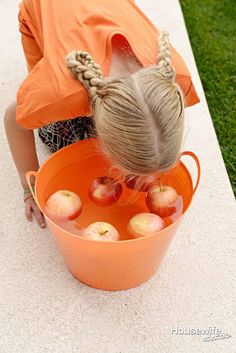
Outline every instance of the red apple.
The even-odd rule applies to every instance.
[[[137,176],[130,174],[125,177],[125,183],[127,187],[133,190],[137,190],[143,192],[145,192],[149,190],[153,185],[155,181],[155,177],[154,175],[142,176]]]
[[[178,195],[175,189],[169,186],[154,186],[147,192],[146,199],[146,204],[148,208],[151,212],[156,214],[160,216],[161,217],[168,217],[170,216],[177,211],[177,207],[176,207],[178,196]]]
[[[72,220],[78,217],[80,214],[82,210],[82,205],[80,197],[75,193],[71,191],[67,190],[59,190],[51,195],[46,202],[45,211],[48,216],[54,219],[61,221]]]
[[[119,240],[119,234],[115,227],[110,224],[106,222],[96,222],[91,224],[84,230],[83,237],[84,237],[88,239],[102,241],[115,241]]]
[[[122,184],[109,177],[99,177],[92,182],[89,188],[89,196],[92,201],[96,204],[100,206],[109,206],[117,202],[121,195],[122,191]]]
[[[151,235],[163,229],[165,225],[163,219],[155,214],[151,213],[139,213],[132,217],[129,221],[128,226],[127,228],[129,233],[135,238],[143,237],[146,236]]]

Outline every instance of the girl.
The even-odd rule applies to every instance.
[[[184,107],[191,106],[199,101],[186,66],[183,60],[170,44],[167,32],[160,33],[157,29],[135,4],[132,0],[29,0],[23,0],[20,6],[19,19],[23,47],[27,62],[29,73],[17,91],[17,103],[13,102],[7,109],[5,115],[5,128],[10,148],[24,192],[25,214],[28,220],[32,220],[33,213],[40,226],[45,227],[45,222],[27,186],[25,174],[28,170],[37,170],[39,166],[35,146],[33,129],[38,128],[39,137],[53,151],[73,142],[89,137],[99,136],[104,153],[114,161],[124,172],[142,176],[171,167],[177,162],[182,142],[184,114]]]

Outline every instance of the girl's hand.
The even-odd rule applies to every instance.
[[[39,209],[37,205],[34,200],[33,196],[30,192],[24,195],[25,211],[25,215],[27,219],[27,220],[31,222],[33,218],[33,213],[37,222],[41,228],[45,228],[46,227],[46,223],[43,215]]]

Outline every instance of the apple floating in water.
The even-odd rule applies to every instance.
[[[119,240],[119,234],[115,227],[110,224],[111,223],[103,222],[96,222],[91,224],[85,229],[83,233],[83,237],[88,239],[102,241],[115,241]]]
[[[89,188],[89,196],[90,198],[96,205],[101,206],[109,206],[117,202],[121,195],[122,191],[122,184],[116,181],[112,178],[104,176],[105,177],[99,177],[92,182]]]
[[[45,209],[45,213],[50,217],[53,219],[60,221],[65,221],[72,220],[78,217],[80,214],[82,210],[82,203],[80,197],[75,193],[71,191],[67,190],[58,190],[49,197],[46,203]]]
[[[146,236],[151,235],[163,229],[165,225],[165,224],[162,218],[155,214],[151,213],[139,213],[134,216],[130,219],[127,227],[128,231],[134,238],[138,238]]]
[[[141,176],[137,176],[130,174],[125,177],[125,183],[127,187],[133,190],[137,190],[143,192],[145,192],[149,190],[153,185],[155,181],[155,175]]]
[[[160,216],[161,217],[168,217],[175,213],[177,210],[177,203],[178,195],[175,189],[169,186],[162,186],[156,185],[151,188],[147,193],[146,198],[146,204],[148,208],[151,212],[156,214]]]

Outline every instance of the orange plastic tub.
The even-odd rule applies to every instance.
[[[137,286],[149,279],[155,272],[160,264],[186,211],[190,205],[200,179],[200,164],[195,154],[191,152],[185,152],[181,154],[190,156],[195,160],[198,173],[195,188],[190,174],[184,163],[180,161],[170,172],[161,175],[162,184],[173,186],[182,197],[183,213],[168,226],[161,231],[153,235],[137,239],[132,239],[127,232],[126,227],[130,218],[137,213],[148,211],[145,204],[145,193],[141,192],[133,204],[129,205],[122,205],[134,192],[123,185],[123,191],[120,202],[109,207],[100,207],[92,204],[88,196],[88,187],[94,178],[107,175],[110,165],[108,161],[103,158],[99,151],[98,140],[90,139],[78,142],[60,150],[51,156],[41,167],[38,172],[31,171],[27,173],[28,184],[31,188],[31,177],[35,176],[35,201],[43,213],[44,207],[48,197],[58,189],[67,189],[75,192],[80,195],[83,205],[82,213],[74,222],[69,224],[67,230],[55,223],[45,215],[49,227],[55,239],[69,269],[76,278],[87,285],[104,290],[123,290]],[[120,233],[121,240],[116,242],[103,242],[85,239],[78,235],[72,233],[78,229],[84,227],[95,221],[105,221],[114,225]]]

